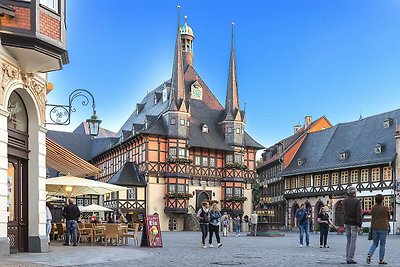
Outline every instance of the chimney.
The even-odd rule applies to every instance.
[[[312,116],[309,116],[309,115],[305,117],[305,128],[307,128],[312,122]]]
[[[294,133],[295,133],[301,129],[302,127],[302,125],[298,123],[298,124],[294,126]]]

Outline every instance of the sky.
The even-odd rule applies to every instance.
[[[49,73],[49,81],[53,83],[55,88],[48,96],[48,103],[64,104],[73,90],[80,88],[89,90],[95,97],[97,114],[102,121],[101,127],[117,132],[147,92],[152,90],[171,77],[177,24],[177,4],[181,5],[181,22],[184,15],[188,15],[188,23],[194,31],[194,67],[219,100],[224,105],[226,91],[231,37],[231,22],[235,21],[235,43],[239,93],[241,108],[246,102],[246,131],[263,146],[269,146],[292,134],[294,125],[299,123],[304,124],[304,116],[311,115],[315,120],[324,114],[332,124],[357,120],[361,115],[365,117],[400,108],[400,1],[376,0],[331,1],[325,0],[278,0],[274,1],[224,0],[139,1],[125,0],[67,0],[67,45],[70,61],[61,71]],[[91,115],[91,109],[75,101],[76,111],[69,126],[49,126],[49,128],[62,131],[71,131]]]

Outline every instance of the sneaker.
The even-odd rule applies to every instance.
[[[320,244],[320,248],[323,248],[325,246],[321,245]]]
[[[385,265],[388,263],[383,260],[380,260],[379,263],[379,265]]]
[[[349,260],[348,259],[347,264],[356,264],[358,263],[354,260]]]
[[[366,263],[369,264],[370,264],[371,260],[371,255],[368,254],[366,258]]]
[[[303,246],[301,243],[299,247],[302,248]]]
[[[329,246],[327,245],[325,245],[324,248],[329,248]]]
[[[213,245],[211,244],[208,246],[211,248],[213,248]]]
[[[217,246],[217,248],[220,248],[222,245],[222,243],[218,243]]]
[[[240,234],[237,235],[240,237]]]
[[[63,243],[63,246],[69,246],[69,244],[65,243]]]
[[[312,247],[312,245],[310,244],[308,245],[306,246],[308,247]]]
[[[203,245],[203,248],[206,249],[208,247],[205,245]]]

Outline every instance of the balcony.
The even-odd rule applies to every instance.
[[[221,200],[221,208],[223,212],[227,212],[231,214],[238,215],[243,214],[243,204],[247,199],[246,197],[240,196],[226,196],[224,200]]]
[[[65,4],[66,0],[54,0],[54,4],[53,9],[39,2],[41,0],[19,1],[3,0],[0,6],[0,36],[2,45],[16,58],[22,71],[26,73],[47,72],[61,69],[63,65],[69,62],[66,46]]]
[[[187,178],[190,176],[191,166],[190,167],[191,160],[184,158],[168,158],[166,166],[165,175],[167,177],[182,177]]]

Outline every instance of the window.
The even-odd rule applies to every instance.
[[[374,198],[372,197],[364,197],[363,200],[363,210],[371,210],[371,209],[374,204]]]
[[[139,145],[138,150],[138,161],[139,163],[143,161],[143,154],[142,145]]]
[[[180,119],[180,124],[181,126],[185,126],[185,119]]]
[[[76,199],[76,205],[79,206],[83,206],[84,204],[84,200],[80,198],[78,199]]]
[[[40,4],[46,7],[51,9],[52,10],[57,12],[58,14],[59,10],[58,5],[59,0],[40,0]]]
[[[130,200],[135,200],[136,198],[136,190],[135,188],[131,188],[127,190],[127,199]]]
[[[176,158],[176,148],[175,147],[173,148],[169,148],[169,157],[172,158]]]
[[[385,196],[384,199],[383,203],[385,207],[386,206],[390,208],[391,206],[391,197],[389,196]]]
[[[392,180],[392,168],[390,167],[384,167],[383,170],[383,180],[390,181]]]
[[[232,133],[232,128],[228,126],[227,127],[227,133]]]
[[[186,185],[184,184],[177,184],[177,192],[180,193],[184,193],[188,190],[186,190]]]
[[[306,187],[310,187],[311,185],[311,176],[309,175],[308,174],[305,178],[305,185]]]
[[[391,124],[391,118],[386,118],[383,123],[383,128],[389,128]]]
[[[368,169],[362,169],[361,172],[361,182],[363,183],[368,182]]]
[[[172,125],[176,125],[176,119],[175,118],[171,118],[170,123]]]
[[[177,229],[177,220],[175,219],[169,219],[169,230],[172,231],[176,231]]]
[[[299,179],[299,188],[303,188],[304,186],[304,181],[305,183],[304,178],[304,176],[300,176]]]
[[[332,173],[331,180],[331,185],[337,185],[338,183],[338,173]]]
[[[341,153],[340,151],[339,158],[341,160],[345,160],[348,156],[349,155],[348,151],[342,151]]]
[[[322,186],[328,186],[329,180],[329,174],[323,174],[322,179]]]
[[[117,200],[118,198],[118,192],[111,192],[111,200]]]
[[[201,164],[201,157],[199,156],[195,156],[195,165],[200,166]]]
[[[291,189],[295,189],[296,187],[296,178],[295,177],[291,179]]]
[[[212,167],[216,167],[215,160],[215,158],[210,158],[209,161],[209,166]]]
[[[208,133],[209,131],[207,124],[203,124],[202,128],[202,132],[204,133]]]
[[[227,187],[225,191],[226,191],[226,196],[232,196],[233,192],[233,188],[231,188]]]
[[[373,168],[371,174],[371,181],[374,182],[380,181],[380,168]]]
[[[236,133],[239,134],[240,134],[241,130],[239,126],[237,129],[236,127]]]
[[[208,158],[207,157],[203,157],[202,160],[202,166],[207,167],[208,165]]]
[[[291,181],[289,177],[288,179],[286,179],[285,183],[286,181],[286,189],[291,189]]]
[[[226,164],[232,164],[233,162],[233,155],[226,155]]]
[[[238,163],[242,163],[243,155],[241,154],[235,154],[234,157],[235,157],[235,161],[234,162]]]
[[[358,170],[352,170],[351,173],[351,183],[353,184],[358,182]]]
[[[28,130],[28,118],[26,109],[23,101],[21,97],[15,92],[13,92],[10,96],[7,109],[9,113],[7,123],[7,127],[10,128],[23,132],[27,132]]]
[[[374,149],[374,150],[376,154],[380,154],[382,151],[382,145],[381,144],[377,144]]]
[[[117,172],[118,168],[117,163],[117,157],[114,157],[113,160],[113,172]]]
[[[188,157],[187,153],[187,149],[183,148],[179,148],[178,150],[179,154],[179,158],[186,158]]]
[[[315,175],[314,178],[314,187],[320,187],[321,185],[321,175]]]
[[[176,184],[168,184],[168,193],[175,193],[176,191]]]
[[[239,187],[235,188],[234,189],[234,195],[237,196],[242,196],[243,194],[243,189]]]
[[[342,185],[347,184],[348,184],[348,175],[349,175],[348,171],[343,171],[345,172],[341,172],[341,183]]]

